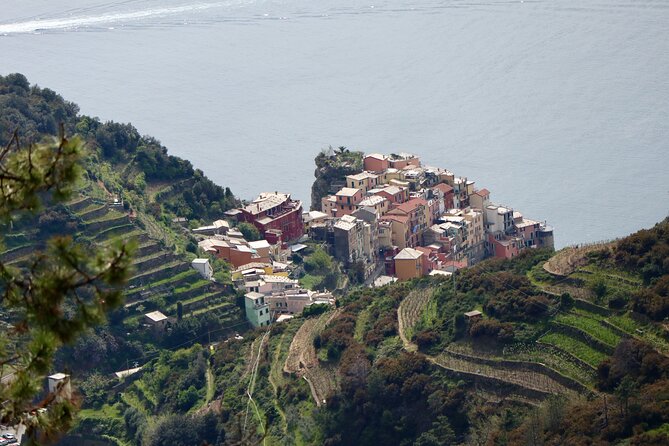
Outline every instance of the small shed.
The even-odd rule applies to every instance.
[[[145,322],[152,327],[153,330],[158,333],[162,333],[165,329],[170,319],[160,311],[154,311],[149,313],[145,314]]]
[[[465,312],[464,315],[466,317],[470,324],[481,319],[482,317],[482,312],[477,310],[472,310],[474,311]]]

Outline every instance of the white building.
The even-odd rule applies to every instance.
[[[69,400],[71,397],[71,393],[70,376],[66,374],[62,373],[57,373],[48,377],[48,389],[49,393],[56,395],[56,401]]]
[[[213,270],[209,262],[209,259],[198,258],[191,261],[191,265],[195,270],[199,272],[201,276],[205,279],[210,280],[213,278]]]

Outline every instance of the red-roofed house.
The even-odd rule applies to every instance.
[[[520,251],[524,246],[524,242],[520,237],[508,236],[501,233],[495,234],[488,234],[488,242],[494,257],[510,259],[518,255]]]
[[[418,246],[421,240],[423,231],[428,227],[428,223],[431,219],[430,212],[427,203],[427,201],[421,198],[414,198],[405,203],[401,203],[387,213],[386,216],[395,215],[408,217],[409,235],[407,242],[408,246],[413,247]]]
[[[379,190],[379,191],[374,194],[384,197],[391,203],[403,203],[409,200],[409,192],[408,188],[396,186],[392,185]]]
[[[438,201],[439,213],[442,214],[447,210],[453,208],[453,203],[454,193],[453,188],[449,185],[444,183],[440,183],[432,188],[433,193]]]
[[[470,206],[475,209],[483,210],[489,203],[490,196],[490,192],[486,189],[482,189],[473,192],[469,198],[470,202]]]

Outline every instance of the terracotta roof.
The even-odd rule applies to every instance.
[[[441,190],[444,193],[448,193],[453,191],[453,188],[449,185],[445,183],[441,183],[437,185],[433,188]]]
[[[383,221],[389,221],[391,220],[406,224],[407,222],[408,224],[409,217],[404,215],[393,215],[385,214],[378,220]]]
[[[406,213],[409,213],[421,205],[425,206],[427,205],[427,201],[421,198],[415,198],[403,203],[398,205],[392,210],[399,210]]]
[[[429,248],[420,246],[417,246],[415,249],[424,253],[427,255],[428,255],[432,254],[433,250]]]
[[[481,196],[485,196],[490,194],[490,193],[486,188],[472,192],[475,194]]]

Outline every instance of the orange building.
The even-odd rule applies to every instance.
[[[423,276],[427,274],[427,265],[425,261],[425,254],[418,250],[410,248],[405,248],[394,257],[395,269],[395,274],[399,281],[404,281]]]

